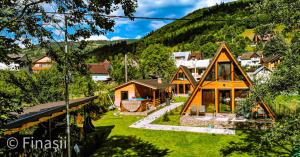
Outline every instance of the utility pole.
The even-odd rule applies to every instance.
[[[68,157],[71,157],[71,152],[70,135],[70,122],[69,105],[69,76],[68,54],[68,31],[67,16],[68,15],[64,14],[65,30],[64,34],[65,38],[65,74],[64,78],[65,86],[65,96],[66,112],[67,128],[66,133],[67,131],[67,151]]]
[[[125,82],[129,81],[128,80],[127,71],[127,54],[125,54],[125,62],[124,60],[125,64],[124,62],[125,66]]]

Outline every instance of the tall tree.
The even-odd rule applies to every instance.
[[[110,57],[110,61],[112,65],[112,69],[110,69],[110,75],[115,82],[120,83],[125,82],[125,58],[123,54],[120,54],[112,57]],[[127,73],[128,81],[134,79],[139,79],[141,78],[140,67],[138,64],[138,59],[133,55],[129,53],[127,55]]]
[[[263,52],[265,56],[276,55],[274,54],[279,54],[283,56],[285,56],[288,49],[288,47],[287,43],[286,43],[284,38],[278,35],[277,35],[270,40],[268,41],[264,44]]]
[[[60,66],[68,66],[72,69],[77,70],[81,70],[82,65],[87,56],[85,50],[86,42],[82,41],[79,46],[69,45],[73,48],[68,55],[63,55],[64,49],[60,44],[63,42],[57,42],[64,39],[64,35],[70,40],[75,41],[90,37],[92,35],[99,35],[104,34],[108,31],[112,31],[115,21],[107,16],[121,8],[123,11],[125,16],[128,16],[131,20],[137,6],[137,0],[103,0],[99,1],[91,0],[61,0],[4,0],[0,2],[0,46],[0,62],[8,62],[9,60],[8,54],[19,53],[20,50],[18,45],[21,44],[28,48],[32,48],[34,44],[39,44],[40,47],[46,48],[47,53],[58,64],[58,68],[63,68]],[[11,95],[14,92],[6,92],[4,91],[0,98],[1,107],[0,110],[1,115],[0,124],[0,131],[11,117],[10,113],[21,109],[22,99]],[[13,85],[18,87],[17,91],[22,93],[27,92],[28,96],[36,90],[27,88],[28,81],[20,79],[14,79],[14,77],[8,77],[9,80]],[[41,85],[47,83],[57,83],[55,82],[51,82],[51,80],[44,82],[39,82]],[[69,57],[65,65],[65,57]],[[33,80],[32,76],[29,76],[28,80]],[[69,27],[66,31],[64,26]],[[30,53],[32,51],[26,51],[26,53]],[[45,74],[44,79],[49,74]],[[7,74],[9,76],[13,76],[15,75]],[[52,89],[56,91],[55,87],[50,89]],[[64,34],[65,30],[68,34]],[[4,89],[11,88],[12,87],[8,87]],[[83,72],[85,71],[83,67]],[[3,89],[1,85],[1,90]]]
[[[253,12],[257,15],[255,16],[258,17],[266,23],[281,24],[285,24],[288,28],[295,27],[293,28],[298,27],[298,23],[300,19],[300,15],[299,11],[300,5],[300,0],[263,0],[258,3],[253,3],[252,8]]]
[[[175,61],[172,58],[170,49],[160,44],[156,44],[148,46],[140,55],[139,59],[139,62],[140,68],[144,77],[145,78],[147,78],[151,75],[155,75],[166,79],[170,79],[170,78],[176,69],[175,65]]]

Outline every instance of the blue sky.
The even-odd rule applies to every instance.
[[[233,0],[138,0],[138,7],[136,11],[135,16],[159,17],[180,18],[195,10],[217,4],[217,3],[235,1]],[[173,21],[162,20],[158,21],[159,20],[139,20],[131,21],[127,19],[116,19],[116,24],[114,28],[114,32],[109,32],[105,35],[99,36],[92,36],[89,40],[115,40],[128,38],[129,39],[138,39],[142,37],[148,33],[161,27]],[[121,9],[112,14],[115,15],[123,15]]]
[[[151,17],[158,17],[179,18],[183,17],[188,14],[198,9],[207,7],[212,6],[218,4],[222,2],[230,2],[235,0],[138,0],[138,7],[134,16]],[[147,20],[137,19],[133,21],[126,19],[115,19],[116,23],[114,27],[114,32],[108,32],[107,34],[98,36],[94,35],[89,38],[84,40],[109,40],[132,39],[138,39],[144,36],[150,32],[158,29],[173,21],[163,20]],[[51,26],[49,25],[45,28],[52,31],[54,39],[58,41],[63,40],[63,32],[56,26]],[[42,5],[47,10],[53,10],[57,9],[56,7],[50,4],[51,5]],[[14,34],[9,33],[5,31],[0,32],[0,35],[4,34],[12,38],[14,37]],[[112,15],[123,15],[121,8],[120,10],[115,11]],[[19,41],[17,42],[21,48],[25,46]],[[32,43],[36,44],[38,40],[32,39]],[[63,18],[58,15],[57,18]],[[23,37],[26,38],[32,38],[30,37]],[[61,23],[55,25],[61,25]]]

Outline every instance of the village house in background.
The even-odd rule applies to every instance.
[[[261,55],[257,54],[259,53],[253,52],[246,52],[248,53],[243,53],[242,55],[238,57],[238,61],[240,62],[241,66],[246,68],[247,70],[247,68],[256,67],[256,68],[260,66],[261,65],[260,61],[261,63]]]
[[[111,68],[111,63],[106,60],[100,63],[90,64],[88,64],[88,68],[92,78],[92,80],[97,81],[104,81],[104,82],[112,80],[111,79],[111,77],[109,75],[109,71]]]
[[[210,61],[210,59],[204,59],[203,53],[187,51],[188,52],[173,52],[173,57],[175,60],[175,64],[178,69],[180,65],[187,67],[192,74],[192,75],[195,79],[196,80],[200,80],[200,79],[203,74],[205,70],[208,66]]]
[[[235,119],[235,112],[238,101],[246,97],[250,86],[254,85],[233,55],[227,45],[224,42],[219,48],[213,60],[210,64],[204,75],[201,79],[199,83],[192,94],[189,98],[184,107],[182,111],[182,116],[180,122],[185,125],[200,125],[207,120],[207,116],[212,117],[212,115],[219,117],[223,117],[226,122],[230,121],[230,119]],[[257,117],[267,117],[274,118],[274,115],[270,108],[266,104],[262,103],[258,103],[256,108],[252,110],[256,112]],[[198,116],[204,116],[206,117],[205,121]],[[222,120],[220,123],[224,123]]]
[[[166,98],[170,96],[170,84],[163,80],[159,78],[160,79],[152,79],[136,80],[132,80],[128,82],[124,83],[119,86],[115,88],[115,104],[120,110],[122,112],[125,114],[141,115],[145,115],[149,112],[156,109],[157,106],[165,102]]]
[[[8,54],[9,61],[7,62],[9,63],[0,62],[0,70],[18,70],[22,69],[27,70],[29,71],[30,69],[28,57],[24,54]]]
[[[53,62],[51,58],[45,55],[45,56],[42,57],[36,60],[32,63],[32,71],[34,72],[38,72],[42,70],[49,70],[52,66]]]
[[[258,44],[260,42],[266,42],[272,39],[275,35],[270,33],[262,35],[259,34],[255,34],[253,38],[253,42],[256,44]]]
[[[171,80],[172,88],[173,93],[177,96],[189,96],[189,94],[191,94],[195,88],[197,84],[197,82],[193,76],[188,68],[182,65],[179,67]]]
[[[248,73],[249,77],[250,75],[251,80],[257,83],[264,83],[269,79],[272,72],[271,70],[264,66],[261,66],[252,73]]]
[[[273,71],[273,70],[277,68],[277,67],[282,61],[283,57],[279,54],[275,54],[270,56],[263,58],[262,57],[261,64],[264,66]]]

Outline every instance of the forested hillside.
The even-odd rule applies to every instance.
[[[100,47],[91,52],[96,55],[101,59],[104,59],[117,54],[122,54],[130,52],[134,54],[139,54],[150,45],[157,44],[162,44],[168,47],[173,51],[186,51],[190,50],[203,52],[206,58],[212,57],[218,46],[218,42],[225,41],[229,44],[234,53],[237,55],[246,51],[257,51],[262,50],[262,46],[259,45],[255,47],[251,45],[255,33],[261,33],[259,34],[270,33],[279,34],[286,39],[290,39],[290,33],[284,30],[284,25],[271,25],[267,22],[263,20],[263,16],[259,15],[259,17],[253,10],[252,5],[260,1],[258,0],[239,0],[239,1],[227,3],[223,3],[209,8],[200,9],[193,12],[182,18],[187,20],[177,20],[149,34],[143,38],[133,43],[127,44],[126,42]],[[274,31],[269,32],[265,31],[270,29]]]
[[[85,50],[87,51],[91,51],[97,48],[102,47],[106,45],[110,45],[120,43],[125,42],[129,44],[137,40],[135,39],[127,39],[123,40],[117,40],[113,41],[101,40],[94,40],[86,41],[86,45]],[[41,48],[41,46],[39,45],[34,45],[32,48],[28,49],[24,49],[20,52],[28,54],[29,58],[33,61],[38,58],[39,58],[47,53],[47,52],[46,48]],[[48,49],[57,49],[64,46],[64,42],[53,42],[48,45]],[[71,49],[71,51],[74,47],[78,47],[80,44],[80,42],[70,42],[69,49]],[[28,53],[29,52],[31,53]]]

